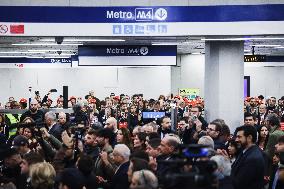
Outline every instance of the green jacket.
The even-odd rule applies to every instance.
[[[280,130],[279,131],[280,127],[276,126],[275,126],[271,128],[269,135],[268,141],[266,146],[265,151],[269,158],[272,160],[273,156],[274,156],[275,146],[277,144],[278,140],[281,136],[284,136],[284,131]]]

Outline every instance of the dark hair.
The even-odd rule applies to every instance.
[[[236,129],[236,133],[240,131],[244,131],[244,136],[247,137],[250,135],[252,136],[252,142],[255,143],[257,139],[257,129],[256,131],[255,127],[248,125],[244,125],[242,126],[241,126]]]
[[[146,159],[136,158],[137,157],[133,158],[129,161],[131,161],[133,165],[132,170],[133,172],[138,171],[145,169],[150,170],[149,164],[148,161],[144,160]]]
[[[168,116],[164,116],[160,118],[160,122],[163,123],[164,119],[169,118]]]
[[[161,142],[161,139],[159,138],[155,138],[150,140],[149,139],[148,143],[151,147],[155,149],[159,147],[158,146],[160,145]]]
[[[160,139],[160,135],[156,132],[150,132],[152,133],[148,133],[148,138],[149,140],[156,139],[156,138]]]
[[[131,136],[131,135],[130,131],[126,128],[122,128],[118,129],[121,130],[123,137],[123,142],[121,142],[129,147],[129,149],[130,149],[134,148],[133,147]]]
[[[253,120],[257,120],[256,119],[255,115],[249,112],[245,112],[244,115],[244,121],[245,119],[245,118],[249,117],[253,117]]]
[[[97,136],[98,134],[98,130],[90,129],[87,131],[88,136],[89,135],[93,135]]]
[[[131,159],[136,158],[142,159],[148,162],[150,161],[148,154],[144,151],[140,150],[136,150],[138,151],[135,151],[131,154],[129,159],[133,160]]]
[[[258,134],[258,138],[257,143],[259,145],[261,141],[261,134],[260,136],[261,130],[264,126],[265,127],[268,128],[264,125],[260,126],[262,127],[259,127],[258,131],[257,129]],[[265,148],[268,141],[269,136],[269,132],[267,136],[265,139],[264,144],[264,148]]]
[[[276,115],[272,114],[271,114],[267,116],[266,120],[269,121],[269,124],[275,126],[279,127],[280,126],[280,122],[278,117]]]
[[[200,106],[195,106],[191,108],[197,108],[199,112],[202,112],[202,107]]]
[[[113,144],[114,138],[115,136],[112,130],[108,128],[106,128],[98,130],[97,136],[105,138],[108,138],[109,140],[109,144]]]
[[[29,152],[31,153],[24,154],[23,159],[27,161],[29,165],[36,164],[34,163],[39,163],[44,161],[43,157],[39,154],[35,152]]]
[[[222,128],[222,124],[221,126],[220,122],[212,121],[214,122],[212,122],[209,124],[215,125],[215,131],[219,131],[219,135],[221,135]]]
[[[284,143],[284,136],[282,136],[278,138],[277,143]]]
[[[83,175],[87,176],[91,174],[93,169],[94,163],[93,158],[89,156],[84,154],[81,154],[79,159],[77,163],[78,168],[83,174]]]

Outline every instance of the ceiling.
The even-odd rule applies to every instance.
[[[0,37],[0,57],[68,57],[78,54],[78,45],[177,45],[177,50],[178,54],[202,54],[205,52],[204,47],[206,41],[244,41],[244,54],[252,54],[253,46],[255,54],[278,56],[284,56],[284,35],[279,35],[275,36],[252,36],[246,37],[242,36],[240,37],[236,36],[230,37],[231,36],[221,38],[212,36],[208,37],[202,37],[196,36],[192,37],[188,36],[172,37],[103,37],[105,38],[97,37],[64,37],[62,45],[55,42],[62,40],[62,38],[46,37]]]

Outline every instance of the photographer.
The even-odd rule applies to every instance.
[[[202,124],[202,130],[206,130],[206,129],[208,125],[208,124],[205,119],[201,116],[202,112],[202,108],[199,106],[194,106],[196,107],[192,107],[191,110],[191,115],[195,115]]]

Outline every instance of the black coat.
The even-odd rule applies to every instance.
[[[243,153],[242,152],[233,164],[232,163],[231,177],[233,185],[235,189],[262,189],[264,181],[265,162],[261,151],[259,147],[255,145],[253,145]]]
[[[55,137],[59,140],[62,141],[62,139],[61,135],[63,131],[63,129],[60,125],[56,123],[56,125],[55,123],[49,131],[49,134],[53,135]]]
[[[124,163],[118,168],[118,169],[112,178],[111,183],[111,187],[109,188],[114,189],[128,189],[130,184],[128,180],[128,176],[127,173],[129,165],[130,164],[129,161]]]

